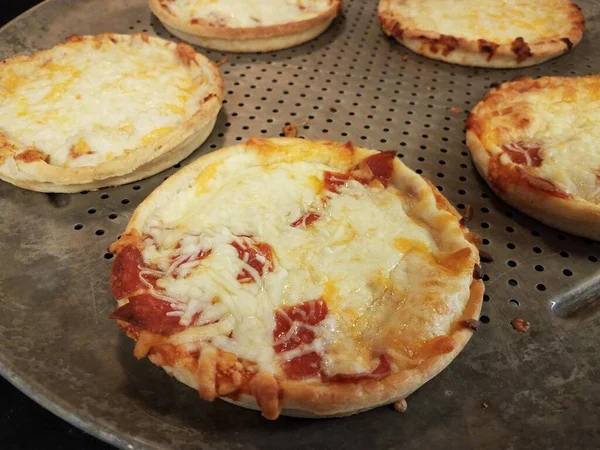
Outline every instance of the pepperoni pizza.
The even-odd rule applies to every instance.
[[[247,143],[208,154],[170,178],[139,206],[122,236],[111,248],[116,254],[110,280],[118,306],[111,316],[136,343],[134,353],[137,358],[147,357],[180,381],[198,390],[200,397],[209,401],[218,397],[249,408],[261,409],[265,418],[276,419],[280,414],[317,417],[342,416],[401,400],[443,369],[467,344],[480,311],[483,292],[477,247],[455,210],[433,186],[399,162],[394,152],[378,152],[335,142],[286,138],[268,139],[251,138]]]
[[[526,78],[504,84],[490,92],[473,110],[467,122],[467,143],[479,172],[498,195],[513,206],[546,224],[577,235],[600,240],[600,153],[597,148],[600,120],[600,76],[566,78],[546,77],[535,80]]]

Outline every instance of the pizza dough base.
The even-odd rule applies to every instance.
[[[174,35],[187,42],[203,47],[221,51],[247,53],[275,51],[296,46],[316,38],[326,30],[337,15],[341,8],[341,1],[335,0],[330,8],[314,18],[278,25],[249,28],[214,27],[198,24],[192,24],[163,10],[158,0],[148,0],[150,8],[166,29]]]
[[[409,28],[402,28],[398,19],[390,9],[391,0],[380,0],[378,7],[378,14],[385,34],[394,38],[400,43],[415,53],[434,59],[458,65],[489,68],[516,68],[536,65],[561,55],[579,43],[583,35],[585,20],[578,7],[574,5],[571,15],[572,27],[571,32],[565,38],[569,40],[570,44],[563,41],[543,40],[532,43],[528,42],[532,55],[519,62],[510,44],[501,44],[495,49],[493,57],[489,58],[489,53],[481,50],[478,41],[441,34],[433,31]],[[456,38],[456,47],[444,55],[444,38]]]

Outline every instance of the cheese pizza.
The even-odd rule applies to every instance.
[[[266,52],[295,46],[315,38],[326,30],[341,9],[341,0],[161,0],[148,0],[150,8],[166,28],[174,35],[190,43],[217,50],[237,52]]]
[[[568,51],[581,40],[585,21],[579,7],[570,0],[481,0],[477,1],[463,0],[380,0],[378,11],[384,32],[411,50],[424,56],[456,64],[469,66],[503,68],[522,67],[538,64]]]
[[[504,84],[488,93],[473,110],[467,121],[467,143],[479,172],[498,195],[513,206],[546,224],[577,235],[600,240],[600,151],[597,146],[600,139],[600,76],[570,78],[548,77],[537,79],[525,78]]]
[[[170,42],[143,34],[127,35],[104,34],[95,36],[73,36],[64,43],[33,55],[10,58],[0,63],[0,178],[21,187],[44,192],[72,192],[122,184],[150,176],[173,165],[186,157],[207,138],[212,129],[221,106],[223,94],[222,79],[216,66],[186,44]]]
[[[266,418],[275,419],[281,414],[310,417],[344,416],[402,399],[443,369],[463,349],[477,324],[483,293],[477,246],[455,210],[431,184],[404,166],[393,152],[378,152],[335,142],[285,138],[267,139],[251,138],[247,143],[207,154],[169,179],[137,208],[123,236],[110,248],[116,255],[111,274],[111,286],[119,307],[111,315],[136,343],[134,353],[137,358],[147,357],[179,380],[197,390],[204,400],[219,398],[250,408],[260,408]]]

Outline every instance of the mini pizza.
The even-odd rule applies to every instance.
[[[600,141],[600,76],[566,78],[546,77],[538,79],[524,78],[504,84],[488,93],[473,110],[467,121],[467,143],[477,169],[493,190],[509,204],[544,223],[564,231],[600,241],[600,151],[597,146]]]
[[[380,0],[378,12],[384,32],[411,50],[424,56],[451,63],[468,66],[502,68],[524,67],[538,64],[567,52],[581,40],[585,24],[580,8],[570,0],[481,0],[477,1],[463,0]]]
[[[295,46],[313,39],[325,31],[341,9],[341,0],[194,0],[148,0],[150,8],[166,28],[174,35],[188,42],[204,47],[223,51],[242,52],[266,52]]]
[[[110,249],[116,254],[111,275],[111,287],[119,306],[111,316],[136,343],[134,353],[137,358],[147,357],[180,381],[198,390],[200,397],[209,401],[218,397],[248,408],[261,409],[265,418],[276,419],[280,414],[310,417],[344,416],[403,399],[443,369],[464,347],[477,324],[483,294],[478,251],[456,211],[432,185],[404,166],[392,152],[378,152],[328,141],[310,141],[291,138],[251,139],[247,143],[208,154],[164,182],[135,212],[123,236]]]
[[[212,130],[221,106],[223,94],[222,79],[215,65],[186,44],[170,42],[143,34],[127,35],[103,34],[95,36],[73,36],[64,43],[30,56],[19,56],[0,62],[0,178],[23,188],[45,192],[73,192],[123,184],[150,176],[179,162],[202,144]]]

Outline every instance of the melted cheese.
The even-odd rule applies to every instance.
[[[173,1],[163,1],[174,15],[184,20],[189,21],[196,19],[201,19],[217,25],[239,28],[249,28],[282,24],[309,19],[317,16],[327,10],[330,6],[330,0],[271,0],[267,1],[261,0],[175,0]]]
[[[403,28],[420,29],[472,40],[483,39],[499,44],[507,44],[519,37],[530,43],[542,40],[564,37],[568,35],[572,25],[569,15],[573,3],[569,0],[547,0],[541,1],[527,0],[390,0],[390,9],[400,22]]]
[[[495,109],[501,111],[513,111],[513,113],[494,117],[487,125],[486,132],[501,138],[492,143],[498,148],[507,143],[519,141],[532,142],[540,146],[541,167],[527,167],[532,174],[551,181],[561,190],[593,203],[600,204],[600,151],[597,146],[600,139],[600,77],[585,77],[553,82],[551,86],[540,89],[533,89],[519,94],[517,98],[502,99]],[[514,127],[514,113],[526,112],[528,124],[525,128]]]
[[[382,347],[391,343],[407,358],[411,358],[422,341],[447,333],[450,325],[462,312],[471,280],[472,264],[450,276],[437,262],[436,256],[443,254],[432,234],[406,214],[412,205],[403,201],[394,187],[375,189],[351,180],[338,194],[328,193],[326,203],[315,183],[321,187],[326,166],[315,163],[287,162],[261,166],[251,153],[235,156],[207,167],[186,189],[180,191],[154,211],[141,231],[149,235],[143,255],[147,264],[156,265],[164,275],[157,283],[184,325],[198,325],[225,321],[234,325],[223,327],[232,333],[215,336],[204,332],[199,339],[209,340],[218,347],[259,364],[263,370],[277,371],[277,361],[287,360],[315,350],[323,356],[323,371],[332,375],[339,373],[357,374],[372,371]],[[330,313],[324,321],[312,328],[317,337],[314,343],[277,355],[273,351],[274,310],[320,298],[326,301]],[[231,243],[244,234],[272,246],[275,254],[274,270],[261,276],[241,258]],[[318,213],[321,217],[308,227],[291,227],[292,223],[309,210]],[[253,283],[241,284],[235,279],[243,269],[255,279]],[[196,261],[196,255],[210,249],[208,258]],[[176,265],[178,274],[172,277]],[[458,245],[470,246],[466,241]]]
[[[133,43],[121,42],[115,45],[107,39],[97,48],[83,44],[57,46],[50,52],[43,52],[29,59],[8,64],[0,67],[0,130],[21,147],[34,147],[50,156],[49,164],[67,167],[92,166],[121,155],[128,150],[149,144],[179,125],[196,111],[207,89],[200,78],[196,78],[190,69],[179,62],[173,49],[153,43],[144,43],[135,37]]]

